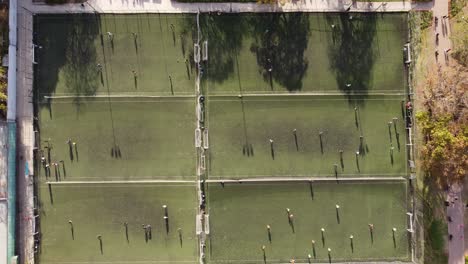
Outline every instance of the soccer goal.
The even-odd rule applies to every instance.
[[[196,44],[195,42],[194,47],[194,59],[195,63],[199,63],[200,61],[200,48],[199,44]]]
[[[201,130],[198,128],[196,128],[195,131],[195,144],[196,148],[202,147],[201,146]]]
[[[207,61],[208,59],[208,42],[209,41],[205,40],[202,45],[202,57],[203,61]]]
[[[203,132],[203,147],[204,149],[208,149],[209,148],[208,129],[205,129]]]
[[[209,235],[210,233],[209,217],[209,214],[205,214],[205,219],[204,224],[205,224],[204,226],[205,230],[205,234]]]

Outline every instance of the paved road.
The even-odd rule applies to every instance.
[[[468,177],[465,177],[464,186],[463,185],[462,196],[462,201],[465,205],[464,219],[464,223],[468,223],[468,212],[467,214],[468,207],[465,206],[468,204]],[[465,242],[464,240],[465,246],[465,256],[468,256],[468,225],[465,225],[464,235],[465,237]]]
[[[447,208],[447,216],[450,217],[451,221],[449,219],[448,226],[448,231],[449,235],[452,235],[452,239],[448,241],[449,255],[448,264],[465,264],[464,257],[464,213],[465,207],[462,201],[462,186],[457,184],[458,185],[453,185],[448,193],[447,200],[451,203]]]

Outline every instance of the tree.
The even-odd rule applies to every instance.
[[[468,171],[468,98],[465,93],[468,88],[468,73],[464,67],[456,66],[444,72],[440,71],[436,74],[432,74],[428,82],[423,101],[426,111],[418,112],[416,117],[422,131],[424,143],[420,150],[423,169],[426,171],[429,177],[433,177],[440,187],[445,187],[453,183],[462,181]]]
[[[0,6],[0,34],[1,36],[0,40],[2,40],[0,44],[0,59],[2,59],[4,55],[8,50],[8,8],[5,6]],[[7,99],[7,69],[0,66],[0,119],[6,119]]]
[[[4,67],[0,67],[0,117],[3,119],[5,119],[6,115],[7,105],[7,83],[6,70]]]

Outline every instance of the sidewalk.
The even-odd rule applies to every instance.
[[[8,139],[7,127],[5,123],[1,123],[0,126],[0,263],[3,263],[3,261],[7,261],[8,229],[7,222],[8,217],[7,196],[7,154],[8,156],[7,149],[5,146]]]
[[[447,217],[450,217],[451,221],[449,219],[448,226],[448,230],[449,236],[452,235],[452,239],[448,241],[449,255],[448,264],[464,264],[464,214],[465,206],[462,200],[462,185],[453,185],[449,191],[447,200],[448,200],[450,204],[447,208]]]
[[[30,172],[32,171],[34,139],[33,124],[33,116],[32,93],[33,85],[32,40],[33,21],[32,13],[21,7],[24,4],[28,4],[32,0],[18,0],[18,7],[17,19],[18,29],[17,60],[17,126],[17,154],[18,158],[17,169],[17,193],[22,195],[17,196],[17,232],[16,243],[19,245],[17,253],[19,254],[21,263],[34,264],[34,235],[35,231],[33,225],[34,218],[33,189],[29,176],[25,175],[25,167],[28,166]]]
[[[452,240],[449,239],[448,244],[448,264],[465,264],[464,256],[465,246],[464,230],[465,206],[463,203],[463,185],[457,185],[450,186],[450,189],[447,194],[447,201],[451,202],[447,209],[447,216],[452,220],[448,222],[448,232],[449,236],[452,235]],[[450,54],[449,53],[451,49],[450,32],[451,34],[449,16],[449,1],[445,0],[435,0],[433,10],[432,8],[434,19],[434,33],[433,40],[436,44],[436,60],[441,70],[442,70],[449,65]]]
[[[450,36],[450,25],[448,15],[449,10],[448,9],[448,0],[435,0],[434,2],[433,13],[434,21],[437,17],[437,22],[434,23],[434,41],[436,44],[436,49],[439,54],[436,58],[439,64],[443,67],[447,66],[448,62],[448,53],[445,52],[451,48],[451,44],[449,36]],[[436,36],[438,33],[438,41],[436,41]]]
[[[81,13],[86,12],[91,13],[95,12],[102,13],[183,13],[207,12],[295,12],[299,11],[304,12],[338,12],[345,11],[349,8],[350,12],[399,12],[413,10],[430,10],[433,6],[433,2],[412,2],[408,1],[394,2],[354,2],[351,0],[307,0],[295,1],[281,5],[249,3],[181,3],[169,0],[90,0],[83,4],[73,4],[50,6],[42,4],[34,4],[29,0],[23,0],[21,6],[26,9],[34,13]]]

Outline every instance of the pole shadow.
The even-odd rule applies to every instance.
[[[295,128],[293,131],[294,140],[296,149],[296,151],[299,151],[299,147],[298,140],[297,131]]]
[[[337,207],[336,210],[336,215],[337,223],[340,224],[340,219],[341,221],[340,216],[339,210]]]
[[[344,163],[343,154],[343,150],[341,150],[339,151],[340,155],[340,165],[343,172],[344,170]]]
[[[128,227],[128,223],[126,221],[124,224],[125,232],[126,242],[128,243],[130,242],[129,239]]]
[[[275,160],[275,156],[274,143],[272,142],[270,142],[270,150],[272,159]]]
[[[324,152],[323,139],[323,132],[319,132],[319,137],[320,147],[321,153],[323,156]]]
[[[314,200],[314,193],[312,181],[309,181],[309,187],[311,199]]]
[[[79,161],[78,148],[76,143],[74,144],[75,148],[74,146],[75,151],[76,161],[78,162]]]
[[[50,201],[53,206],[54,202],[52,188],[51,184],[49,182],[48,186]]]
[[[103,242],[102,237],[103,236],[99,235],[97,237],[99,241],[99,245],[101,254],[102,256],[104,252],[103,251]]]
[[[179,227],[178,232],[178,234],[180,246],[182,249],[183,245],[183,237],[181,229]]]

